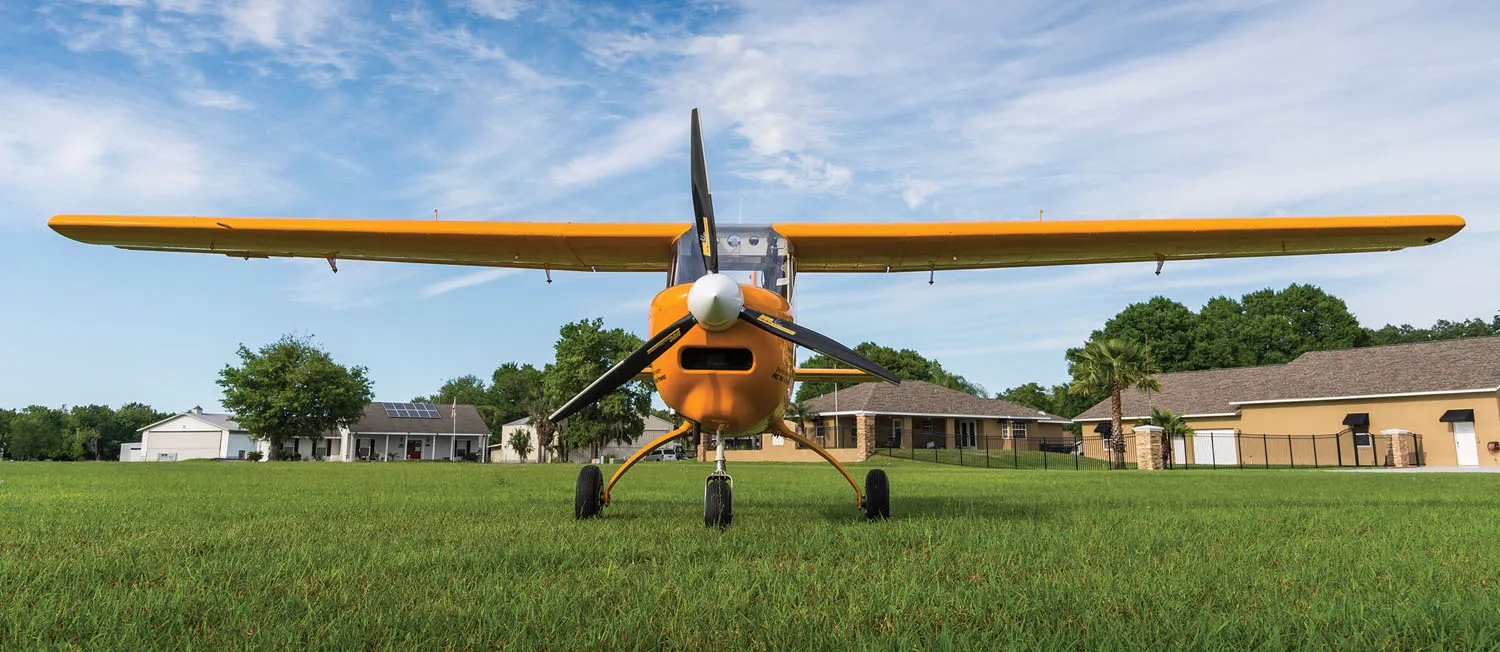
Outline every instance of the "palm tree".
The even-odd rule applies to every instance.
[[[807,426],[808,422],[815,422],[820,418],[820,414],[813,408],[804,401],[796,401],[791,403],[785,413],[785,416],[798,424],[800,434],[807,436]]]
[[[1154,425],[1162,428],[1162,444],[1163,468],[1171,457],[1171,438],[1176,437],[1186,437],[1192,435],[1194,431],[1183,419],[1183,415],[1168,410],[1153,407],[1149,418],[1142,421],[1138,425]]]
[[[556,407],[547,400],[543,392],[538,391],[527,400],[525,405],[530,421],[530,425],[537,437],[537,450],[540,461],[546,461],[547,454],[553,444],[554,437],[556,433],[556,425],[547,420]]]
[[[1160,384],[1153,376],[1161,371],[1148,346],[1131,340],[1109,339],[1090,341],[1069,360],[1069,372],[1073,379],[1068,392],[1085,395],[1109,392],[1111,404],[1111,447],[1115,453],[1115,469],[1125,469],[1124,453],[1125,441],[1122,426],[1122,390],[1131,387],[1142,390],[1160,391]]]

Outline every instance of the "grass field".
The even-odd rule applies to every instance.
[[[0,649],[41,647],[140,648],[702,649],[1289,648],[1295,647],[1493,649],[1500,644],[1500,510],[1494,476],[1349,474],[1306,471],[1131,472],[993,471],[876,458],[892,475],[894,520],[864,523],[842,478],[822,464],[741,464],[736,469],[735,524],[722,533],[701,525],[702,478],[708,466],[690,462],[645,464],[620,483],[604,519],[578,523],[570,517],[575,466],[446,464],[0,463]]]

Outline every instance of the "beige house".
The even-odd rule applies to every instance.
[[[1072,450],[1075,438],[1061,429],[1069,421],[1051,414],[998,399],[987,399],[921,381],[904,381],[899,385],[884,383],[865,383],[805,401],[821,418],[814,424],[809,424],[807,435],[841,459],[862,460],[877,448],[898,449],[1040,450],[1045,447],[1062,452]]]
[[[1148,416],[1152,406],[1182,414],[1196,434],[1173,440],[1170,453],[1175,462],[1191,464],[1254,465],[1384,465],[1391,463],[1392,436],[1408,443],[1407,462],[1432,466],[1500,466],[1500,336],[1306,353],[1288,364],[1160,374],[1161,392],[1126,391],[1123,402],[1126,429]],[[1084,425],[1086,456],[1106,458],[1100,435],[1108,434],[1110,405],[1107,399],[1075,418]],[[1127,431],[1126,461],[1135,462],[1134,438]]]
[[[502,425],[498,436],[489,449],[490,462],[502,463],[539,462],[557,460],[556,451],[541,451],[529,417],[523,417]],[[673,424],[653,414],[647,414],[644,418],[643,434],[630,442],[613,442],[600,447],[599,454],[606,459],[626,459],[641,447],[673,429]],[[510,445],[510,437],[517,432],[524,432],[531,440],[531,452],[525,460],[520,459]],[[567,449],[567,462],[587,463],[591,461],[589,449],[584,448]],[[683,453],[682,446],[669,444],[662,449],[670,448],[679,454]]]

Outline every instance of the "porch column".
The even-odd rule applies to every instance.
[[[1136,437],[1136,446],[1138,469],[1143,470],[1163,470],[1161,439],[1162,427],[1149,425],[1135,426],[1133,430]]]
[[[1391,446],[1390,455],[1394,468],[1406,468],[1410,466],[1408,459],[1408,445],[1406,440],[1412,433],[1408,431],[1400,429],[1390,429],[1386,430],[1382,430],[1381,434],[1389,437]]]
[[[855,415],[856,427],[856,461],[864,461],[873,455],[875,446],[875,415],[870,413],[859,413]]]

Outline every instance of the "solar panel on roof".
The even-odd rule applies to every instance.
[[[397,418],[418,418],[433,419],[441,417],[435,404],[428,403],[381,403],[388,417]]]

